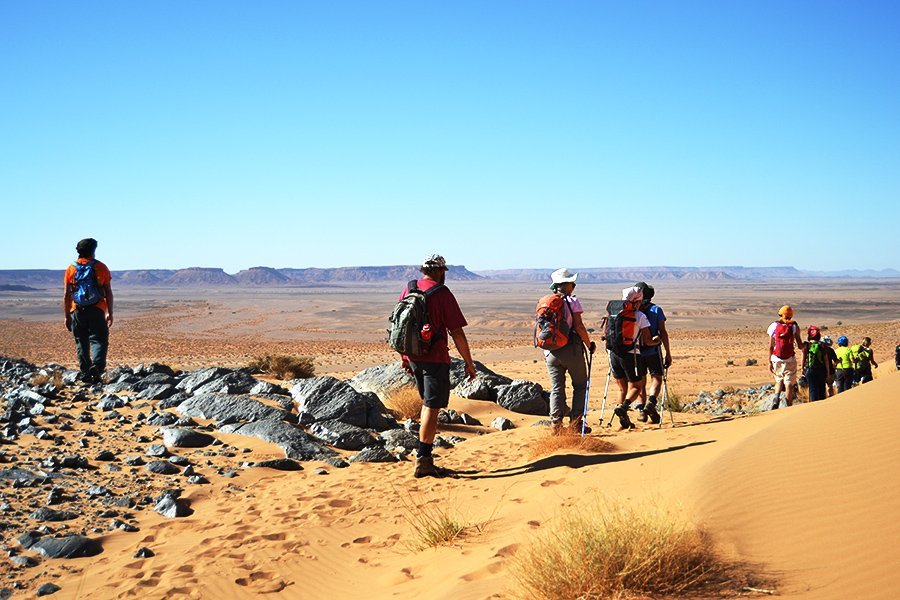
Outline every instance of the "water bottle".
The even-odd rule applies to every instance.
[[[432,335],[430,324],[427,323],[422,326],[420,338],[425,342],[429,343],[431,339]]]

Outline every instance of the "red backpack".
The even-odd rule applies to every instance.
[[[535,312],[534,341],[535,347],[550,350],[555,350],[568,345],[571,330],[566,318],[567,303],[562,296],[552,294],[543,297],[538,301]]]
[[[795,356],[794,340],[795,334],[794,328],[796,324],[793,320],[787,323],[779,321],[776,325],[775,329],[772,335],[774,342],[773,354],[779,358],[786,359]]]

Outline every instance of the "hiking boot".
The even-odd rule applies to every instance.
[[[97,384],[101,382],[101,375],[99,369],[95,366],[91,366],[88,374],[86,378],[86,381],[92,384]]]
[[[557,436],[563,434],[563,424],[561,419],[559,420],[553,420],[551,423],[551,434]]]
[[[630,420],[627,414],[627,406],[620,405],[614,409],[614,413],[619,419],[620,425],[622,429],[631,429],[636,427]]]
[[[455,478],[458,476],[452,471],[439,467],[434,464],[433,456],[427,456],[423,457],[417,457],[415,463],[414,478],[431,477],[441,478],[444,477],[451,477]]]
[[[656,402],[648,402],[647,404],[641,412],[644,417],[641,421],[646,421],[648,416],[650,418],[650,422],[654,424],[654,425],[658,425],[661,420],[659,416],[659,411],[656,410]]]
[[[592,433],[592,428],[586,424],[583,426],[583,422],[581,418],[570,421],[569,428],[572,433],[581,434],[583,430],[584,435]]]
[[[644,408],[643,406],[639,409],[638,420],[643,423],[647,422],[648,418],[648,413]]]

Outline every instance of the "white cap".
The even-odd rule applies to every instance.
[[[561,268],[551,273],[551,280],[553,284],[572,283],[576,281],[577,277],[577,273],[572,273],[566,268]]]
[[[643,300],[643,294],[642,290],[638,287],[634,286],[622,290],[622,297],[623,301],[632,302],[639,302]]]

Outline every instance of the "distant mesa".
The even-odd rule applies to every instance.
[[[234,276],[235,281],[243,285],[282,285],[290,282],[289,278],[274,268],[266,267],[253,267],[247,270],[241,271]]]
[[[40,289],[23,285],[14,285],[0,284],[0,291],[25,292],[40,291]]]
[[[239,282],[234,276],[228,275],[222,268],[208,268],[192,267],[176,271],[165,283],[169,285],[191,286],[220,285],[233,285]]]

